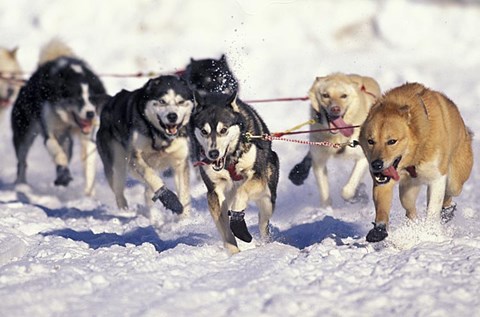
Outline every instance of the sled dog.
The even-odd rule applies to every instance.
[[[74,56],[72,50],[60,40],[52,40],[42,49],[38,68],[20,91],[12,109],[12,118],[13,142],[18,162],[16,183],[26,183],[27,154],[36,136],[40,133],[44,138],[46,147],[56,166],[56,178],[54,182],[55,186],[67,186],[73,180],[68,166],[72,155],[73,137],[79,135],[82,148],[82,156],[85,167],[85,194],[93,196],[94,190],[95,166],[95,145],[92,139],[99,109],[108,98],[106,91],[101,81],[84,61]]]
[[[429,89],[418,83],[408,83],[389,91],[373,106],[361,130],[359,141],[368,161],[373,183],[373,197],[376,213],[374,227],[365,238],[370,242],[377,242],[386,238],[394,185],[399,182],[400,201],[406,212],[406,216],[411,219],[416,218],[416,200],[422,185],[427,185],[427,218],[445,222],[451,220],[456,207],[451,198],[461,193],[463,185],[470,175],[473,163],[472,146],[472,133],[466,126],[455,104],[443,94]]]
[[[239,88],[238,82],[229,66],[226,56],[222,55],[219,59],[212,59],[212,58],[196,60],[191,58],[190,62],[182,76],[188,83],[190,88],[195,91],[200,95],[205,95],[211,93],[221,93],[229,95],[237,93]]]
[[[254,135],[269,134],[269,130],[258,114],[248,105],[237,98],[235,94],[230,95],[220,94],[209,94],[205,96],[196,96],[197,106],[191,121],[192,129],[198,150],[196,154],[201,176],[207,188],[207,197],[209,210],[226,248],[231,253],[239,252],[235,237],[247,242],[251,241],[252,237],[247,228],[244,218],[245,210],[249,201],[255,201],[259,209],[259,230],[262,238],[267,239],[269,235],[269,221],[274,211],[279,173],[279,161],[276,153],[272,150],[270,142],[260,139],[248,139],[247,133]]]
[[[150,80],[142,87],[133,91],[122,90],[109,101],[102,111],[100,128],[97,134],[97,147],[102,160],[106,177],[111,188],[115,195],[117,206],[122,209],[129,208],[124,193],[124,189],[128,171],[145,184],[145,199],[147,207],[151,207],[154,201],[159,200],[168,209],[177,214],[188,211],[190,207],[189,176],[188,162],[189,150],[187,135],[187,127],[194,105],[192,92],[188,87],[186,82],[176,76],[161,76]],[[178,196],[166,187],[158,172],[166,168],[171,168],[174,173],[174,179]]]
[[[17,96],[19,90],[22,84],[22,78],[21,69],[16,57],[17,53],[17,48],[11,49],[11,50],[4,48],[0,47],[0,122],[2,122],[5,114],[7,110],[14,102]]]
[[[309,91],[309,99],[311,103],[311,117],[316,122],[312,125],[311,130],[324,129],[331,129],[330,131],[310,133],[310,140],[316,142],[327,141],[333,143],[348,144],[358,139],[360,128],[351,128],[363,123],[371,106],[381,94],[379,84],[373,78],[350,74],[335,73],[324,77],[317,77]],[[367,162],[360,147],[343,146],[339,149],[327,147],[311,146],[309,152],[302,161],[291,170],[289,178],[294,184],[301,185],[308,176],[309,170],[312,165],[321,197],[320,201],[323,206],[331,206],[331,199],[326,165],[329,159],[333,157],[349,159],[353,159],[355,163],[347,183],[343,188],[341,194],[344,200],[355,202],[357,189],[368,168]]]

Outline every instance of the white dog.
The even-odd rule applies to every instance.
[[[333,143],[345,144],[358,139],[360,129],[352,127],[361,125],[366,118],[370,108],[379,97],[381,93],[379,85],[373,78],[350,74],[335,73],[324,77],[317,77],[308,93],[311,104],[311,115],[317,122],[311,126],[311,130],[325,129],[329,131],[310,133],[310,141],[319,142],[327,141]],[[290,173],[289,178],[295,185],[301,185],[308,176],[309,170],[312,165],[321,196],[321,205],[326,206],[332,205],[327,174],[327,161],[332,157],[341,157],[355,160],[355,164],[347,184],[343,187],[342,194],[343,199],[350,201],[354,200],[357,190],[362,178],[367,170],[368,164],[360,147],[354,147],[344,146],[340,148],[311,146],[310,151],[301,162],[296,165]]]

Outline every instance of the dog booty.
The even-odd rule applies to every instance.
[[[456,203],[451,203],[453,204],[448,207],[446,207],[442,208],[441,213],[441,222],[444,224],[452,220],[454,216],[454,212],[456,211],[456,207],[457,207]]]
[[[366,241],[371,242],[378,242],[384,240],[388,235],[385,224],[379,224],[373,223],[374,227],[374,228],[369,231],[366,237]]]
[[[177,214],[181,214],[183,211],[183,207],[178,198],[177,195],[170,190],[165,186],[162,186],[160,189],[155,192],[155,194],[152,199],[155,203],[156,200],[160,200],[165,207],[166,208]]]
[[[309,173],[312,163],[312,159],[307,155],[300,163],[296,164],[290,172],[288,177],[293,184],[299,186],[303,184],[304,182],[308,177]]]
[[[56,168],[56,171],[57,177],[54,182],[54,185],[57,186],[68,186],[68,185],[73,179],[70,172],[68,167],[58,165]]]
[[[235,237],[236,237],[243,241],[248,242],[248,243],[252,241],[252,237],[248,230],[247,226],[244,219],[245,212],[243,211],[237,212],[233,211],[229,211],[230,219],[230,228]]]

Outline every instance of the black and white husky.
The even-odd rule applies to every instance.
[[[259,209],[259,229],[262,239],[267,239],[269,235],[269,221],[274,211],[279,173],[279,163],[277,155],[272,149],[270,142],[260,139],[249,139],[246,134],[258,135],[269,134],[269,130],[258,114],[248,105],[237,99],[235,94],[231,95],[219,94],[209,94],[205,96],[196,95],[197,106],[191,121],[192,129],[196,143],[198,164],[202,178],[207,188],[207,197],[210,212],[226,248],[232,253],[240,252],[235,237],[250,243],[252,237],[248,231],[244,218],[244,213],[249,201],[255,201]]]
[[[209,58],[196,60],[191,58],[190,62],[181,76],[188,82],[190,88],[198,94],[202,96],[212,93],[221,93],[230,95],[238,93],[239,85],[228,63],[225,55],[222,55],[219,59]]]
[[[185,81],[175,76],[161,76],[150,80],[141,88],[131,92],[124,90],[120,92],[111,99],[102,111],[100,128],[97,134],[97,147],[103,163],[106,176],[110,186],[115,195],[117,206],[123,209],[129,208],[124,193],[125,184],[128,170],[146,185],[145,196],[146,205],[150,207],[155,200],[160,200],[166,208],[179,215],[190,208],[189,175],[188,163],[189,149],[187,134],[187,127],[194,104],[192,92]],[[158,172],[166,168],[172,168],[178,196],[166,187]]]
[[[85,167],[85,192],[88,196],[94,193],[95,163],[95,145],[92,139],[99,109],[109,98],[102,83],[84,61],[75,57],[71,49],[59,40],[53,40],[42,49],[38,68],[20,91],[12,109],[12,119],[13,141],[18,162],[16,183],[26,183],[27,154],[36,136],[40,133],[44,138],[46,147],[56,166],[56,174],[55,185],[66,186],[70,183],[72,177],[68,166],[72,155],[73,135],[79,135],[82,147],[82,155]]]

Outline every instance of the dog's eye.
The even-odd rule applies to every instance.
[[[220,135],[225,135],[228,131],[229,130],[225,127],[223,127],[219,132]]]
[[[329,97],[330,99],[330,95],[328,93],[325,93],[321,94],[322,98],[328,99]]]
[[[347,98],[347,94],[343,94],[339,97],[342,99],[346,99]]]
[[[374,145],[375,143],[372,139],[368,139],[367,142],[369,145]]]
[[[207,134],[208,136],[208,131],[204,129],[201,129],[200,131],[202,135],[206,136]]]
[[[388,146],[389,145],[393,145],[396,144],[397,140],[393,139],[391,139],[387,141]]]

